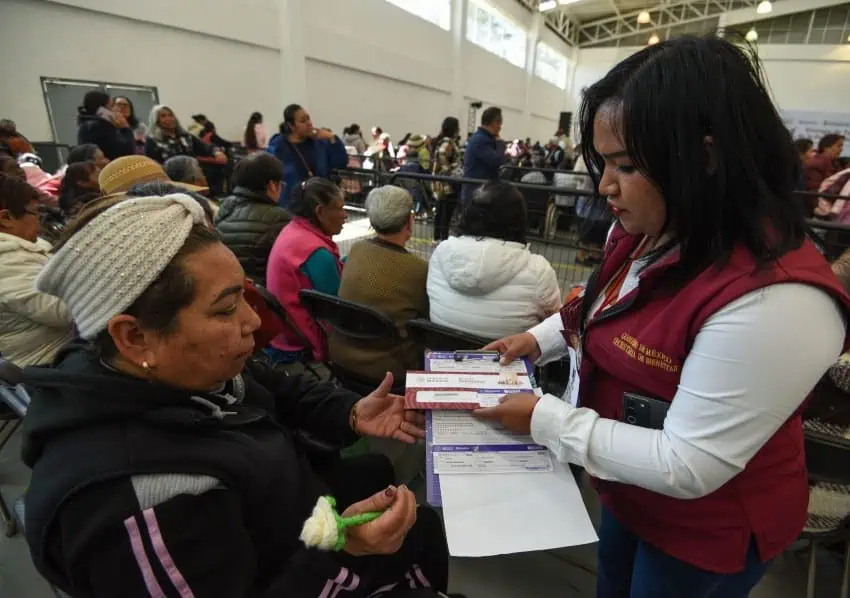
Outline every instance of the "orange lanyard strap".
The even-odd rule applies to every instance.
[[[639,244],[611,280],[603,293],[603,300],[597,312],[600,313],[617,302],[619,298],[620,292],[634,261],[644,254],[644,250],[647,245],[648,238],[644,237]]]
[[[632,264],[633,260],[629,258],[615,275],[610,282],[603,293],[603,300],[597,312],[600,313],[612,305],[617,301],[624,282]]]

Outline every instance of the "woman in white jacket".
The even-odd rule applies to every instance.
[[[554,269],[543,256],[531,254],[527,245],[527,211],[524,196],[513,186],[502,181],[483,185],[465,206],[459,229],[459,236],[443,241],[434,252],[430,261],[427,288],[430,304],[430,319],[434,322],[486,338],[496,338],[528,329],[561,308],[561,294]]]
[[[56,352],[72,337],[72,318],[64,303],[55,297],[39,292],[35,289],[35,279],[47,261],[50,244],[38,238],[39,222],[37,206],[38,192],[26,182],[0,174],[0,355],[19,366],[50,364]]]

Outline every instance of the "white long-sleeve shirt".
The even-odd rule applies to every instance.
[[[808,285],[789,283],[774,285],[746,294],[717,312],[703,324],[684,363],[679,385],[661,430],[648,429],[601,417],[589,408],[577,408],[552,395],[543,395],[534,411],[531,424],[533,440],[549,448],[559,460],[580,465],[597,478],[631,484],[672,497],[692,499],[708,495],[738,474],[801,404],[826,370],[836,361],[841,352],[845,335],[845,320],[836,302],[824,291]],[[531,330],[542,352],[539,365],[567,354],[560,314],[555,314]]]

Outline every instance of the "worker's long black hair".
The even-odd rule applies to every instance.
[[[585,91],[580,113],[581,149],[598,188],[605,161],[594,147],[593,127],[596,117],[610,117],[634,165],[659,188],[667,208],[665,229],[681,247],[681,262],[674,275],[681,281],[691,279],[710,265],[723,263],[737,244],[743,244],[763,266],[802,244],[806,233],[802,203],[792,195],[799,175],[799,161],[790,135],[771,100],[757,57],[729,41],[712,36],[704,38],[682,37],[651,46],[627,58]]]

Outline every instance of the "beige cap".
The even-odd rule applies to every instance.
[[[168,182],[192,192],[206,192],[208,188],[181,182],[171,181],[161,165],[147,156],[137,155],[119,157],[112,161],[101,170],[98,180],[102,195],[109,195],[128,192],[131,188],[137,185],[152,182]]]

